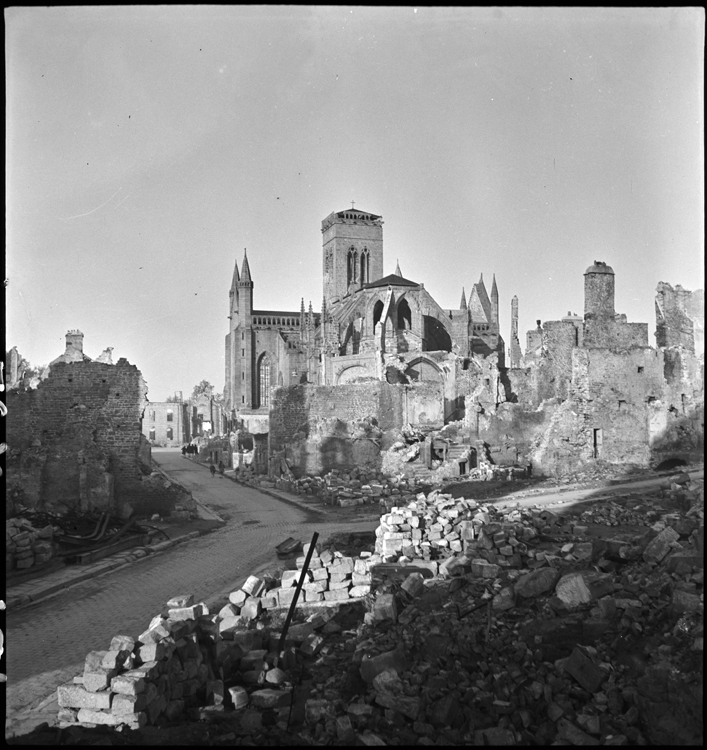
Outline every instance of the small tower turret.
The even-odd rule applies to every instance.
[[[494,273],[492,288],[490,297],[492,305],[492,321],[497,328],[499,324],[499,296],[495,277]]]
[[[467,308],[467,303],[465,295],[465,291],[464,287],[463,287],[461,299],[460,304],[460,309],[462,310],[466,310]]]
[[[253,407],[254,380],[253,376],[255,369],[253,359],[253,331],[252,327],[253,293],[254,286],[251,276],[246,250],[244,248],[244,255],[241,274],[236,286],[237,290],[240,338],[236,335],[236,341],[232,343],[240,353],[240,372],[235,375],[241,377],[240,386],[241,403],[235,405],[249,409]],[[241,373],[245,374],[244,378]]]
[[[585,296],[584,315],[585,321],[589,318],[615,318],[615,279],[613,269],[605,263],[600,261],[595,261],[593,265],[587,269],[584,275],[584,288]]]

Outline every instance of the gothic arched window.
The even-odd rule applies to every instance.
[[[258,377],[257,401],[258,407],[264,407],[269,406],[270,386],[270,363],[266,354],[263,354],[259,360]]]
[[[364,248],[361,254],[360,261],[360,281],[361,285],[367,284],[370,280],[369,275],[369,270],[370,260],[368,248]]]
[[[347,286],[357,281],[358,271],[357,263],[358,255],[353,245],[348,251],[347,260]]]

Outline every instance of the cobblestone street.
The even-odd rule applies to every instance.
[[[105,649],[115,633],[138,635],[170,596],[192,592],[198,601],[206,601],[227,589],[232,590],[254,571],[270,564],[278,564],[273,547],[291,535],[307,542],[315,530],[322,537],[344,530],[374,530],[377,524],[377,511],[367,516],[309,511],[220,477],[212,478],[205,467],[165,451],[155,456],[168,474],[177,465],[176,479],[194,492],[198,499],[230,520],[222,529],[160,554],[142,559],[128,566],[72,587],[44,601],[7,613],[7,733],[28,731],[27,711],[53,696],[58,685],[79,673],[87,652],[94,649]],[[48,714],[42,720],[51,720]]]

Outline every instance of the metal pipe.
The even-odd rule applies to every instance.
[[[295,593],[289,609],[288,614],[283,629],[278,646],[278,658],[281,653],[286,637],[297,603],[300,592],[305,579],[318,537],[318,533],[314,532],[313,536],[300,577],[296,586]]]

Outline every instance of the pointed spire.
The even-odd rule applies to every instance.
[[[248,281],[248,282],[252,281],[247,257],[247,252],[244,247],[244,257],[242,266],[241,279],[243,281]]]
[[[396,260],[396,266],[395,275],[402,277],[402,275],[399,264],[399,261]]]
[[[483,277],[483,272],[482,274],[481,272],[479,281],[478,283],[482,285],[484,284]]]
[[[491,294],[491,298],[497,300],[498,298],[498,291],[495,276],[495,272],[493,276],[493,281]]]
[[[460,304],[460,309],[463,309],[461,310],[467,309],[467,303],[465,295],[465,291],[464,287],[463,287],[461,299]]]
[[[305,299],[301,298],[301,303],[300,314],[303,315],[305,314],[305,307],[304,300]]]
[[[240,278],[237,261],[236,261],[234,265],[234,270],[232,282],[232,290],[237,285],[240,280]]]

